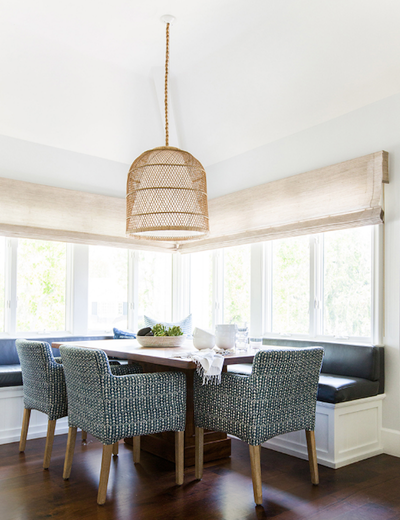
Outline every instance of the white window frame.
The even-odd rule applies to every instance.
[[[309,339],[315,341],[319,341],[335,343],[349,343],[382,345],[382,336],[383,312],[383,225],[371,226],[371,337],[341,336],[332,336],[323,334],[323,304],[324,300],[323,287],[323,233],[309,236],[310,244],[310,321],[309,334],[292,334],[284,333],[280,334],[272,332],[272,244],[268,242],[264,243],[264,264],[263,279],[252,280],[252,286],[262,283],[264,289],[263,304],[264,308],[262,328],[264,337],[275,339],[289,338],[294,339]],[[254,296],[255,300],[254,305],[256,305],[258,296]]]
[[[25,331],[17,332],[16,328],[17,312],[17,277],[18,255],[18,238],[12,238],[6,237],[5,272],[5,309],[4,332],[0,333],[0,338],[7,338],[11,336],[16,338],[29,336],[30,338],[41,337],[61,337],[70,335],[72,324],[74,320],[73,312],[77,313],[77,309],[73,301],[73,291],[72,280],[76,278],[72,276],[73,270],[73,253],[71,244],[65,243],[66,247],[66,282],[65,305],[65,330],[61,331]]]

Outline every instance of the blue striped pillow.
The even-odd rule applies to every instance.
[[[113,328],[114,335],[114,339],[134,339],[136,338],[136,334],[132,332],[128,331],[124,331],[116,328]]]
[[[180,321],[174,322],[170,322],[158,321],[151,318],[145,315],[144,318],[145,326],[153,328],[157,324],[161,324],[168,328],[174,326],[180,326],[182,330],[183,334],[184,334],[190,337],[192,336],[192,313],[184,319]]]

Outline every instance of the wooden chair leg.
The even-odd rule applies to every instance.
[[[175,460],[176,482],[177,485],[182,485],[184,481],[184,431],[175,432]]]
[[[140,449],[141,451],[140,444],[140,436],[136,436],[134,437],[133,438],[133,462],[136,463],[140,463]]]
[[[317,485],[319,484],[319,475],[316,450],[315,433],[314,431],[306,431],[306,437],[308,454],[311,477],[312,484]]]
[[[262,505],[262,493],[261,470],[260,456],[261,454],[261,445],[255,446],[249,445],[250,458],[252,479],[253,484],[254,500],[257,505]]]
[[[103,505],[106,501],[107,487],[108,483],[111,460],[113,449],[113,444],[108,445],[103,445],[102,459],[101,466],[100,478],[98,491],[97,502],[99,505]]]
[[[86,442],[87,440],[87,432],[82,430],[81,434],[81,438],[82,442]]]
[[[201,480],[203,476],[203,467],[204,445],[204,429],[199,427],[195,427],[195,477],[197,480]]]
[[[44,470],[49,468],[52,451],[53,445],[55,428],[56,424],[56,420],[49,420],[48,423],[46,442],[43,466]]]
[[[26,442],[29,425],[31,410],[26,408],[24,410],[22,426],[21,431],[21,435],[20,439],[19,450],[20,452],[24,452],[26,446]]]
[[[76,438],[77,432],[77,427],[69,427],[66,452],[64,464],[63,477],[64,480],[68,480],[70,476],[71,471],[74,452]]]
[[[111,446],[113,446],[112,451],[113,456],[117,456],[118,455],[119,447],[118,441]]]

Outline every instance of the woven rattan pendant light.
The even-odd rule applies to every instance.
[[[169,146],[168,119],[168,74],[169,52],[169,32],[170,24],[174,18],[168,15],[162,18],[166,25],[165,97],[165,145],[145,152],[134,161],[129,171],[127,183],[127,220],[126,235],[154,240],[181,241],[203,237],[209,230],[206,176],[204,169],[200,162],[188,152]]]

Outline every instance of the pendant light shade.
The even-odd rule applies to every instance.
[[[200,162],[189,153],[180,149],[169,146],[168,135],[168,70],[169,48],[169,26],[172,17],[167,17],[166,43],[165,86],[165,119],[166,145],[145,152],[133,162],[128,175],[126,205],[127,212],[126,229],[127,236],[167,241],[183,241],[202,237],[208,233],[209,229],[206,176],[204,169]]]
[[[206,174],[200,162],[187,152],[176,148],[165,146],[146,151],[134,161],[129,171],[127,185],[127,234],[131,236],[135,235],[151,239],[166,240],[187,240],[202,236],[209,231]]]

